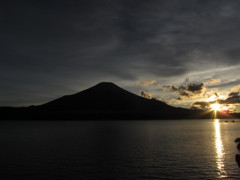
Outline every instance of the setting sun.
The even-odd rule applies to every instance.
[[[221,110],[222,105],[217,103],[213,104],[210,105],[210,106],[212,110],[217,111]]]

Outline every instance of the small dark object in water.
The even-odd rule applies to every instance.
[[[240,143],[238,143],[237,148],[240,152]]]
[[[236,122],[234,120],[231,122]]]
[[[227,122],[229,121],[224,121]]]
[[[240,167],[240,154],[236,154],[235,159],[239,167]]]
[[[240,142],[240,137],[239,137],[235,139],[235,143]]]

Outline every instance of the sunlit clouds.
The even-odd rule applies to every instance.
[[[145,91],[141,91],[140,94],[141,96],[148,99],[152,99],[152,96],[149,92]]]
[[[211,80],[207,81],[207,83],[212,84],[220,83],[222,81],[219,79],[209,79]]]
[[[138,85],[143,86],[146,87],[144,86],[149,86],[157,83],[156,82],[155,80],[150,80],[148,81],[137,81],[136,84]]]
[[[155,97],[159,98],[163,101],[171,105],[190,108],[193,109],[204,110],[208,110],[228,112],[234,112],[239,111],[240,100],[240,96],[239,91],[240,90],[239,85],[233,87],[228,90],[222,90],[218,88],[212,87],[212,83],[213,84],[225,83],[219,79],[211,79],[205,82],[190,82],[188,78],[187,80],[184,80],[182,85],[167,85],[159,84],[159,82],[155,81],[151,85],[151,87],[147,86],[144,86],[144,91],[140,94],[144,97],[146,96],[147,98],[151,97]],[[147,92],[146,95],[143,92]]]

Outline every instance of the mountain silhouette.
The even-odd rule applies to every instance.
[[[168,105],[164,102],[153,99],[147,99],[123,89],[111,82],[102,82],[88,89],[72,95],[67,95],[41,105],[18,108],[8,107],[0,107],[0,119],[26,119],[33,120],[37,119],[42,120],[89,120],[89,119],[96,120],[108,120],[119,119],[123,120],[160,119],[182,119],[211,118],[212,114],[210,112],[206,112],[182,108],[178,108]]]
[[[83,91],[76,94],[65,96],[42,105],[41,104],[41,108],[56,110],[72,111],[76,111],[82,112],[80,111],[97,112],[149,112],[171,110],[175,108],[164,103],[160,101],[149,99],[144,98],[129,92],[123,89],[112,83],[106,82],[102,82],[88,89]]]

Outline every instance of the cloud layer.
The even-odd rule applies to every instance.
[[[210,82],[213,87],[225,90],[240,84],[238,73],[240,69],[239,58],[240,58],[239,23],[240,17],[239,13],[240,5],[239,0],[170,0],[151,0],[147,1],[137,0],[101,0],[78,1],[74,0],[64,1],[29,1],[25,0],[21,1],[3,1],[0,8],[1,25],[0,34],[1,38],[0,51],[1,56],[0,67],[0,105],[11,105],[41,103],[64,94],[68,94],[82,90],[100,81],[112,81],[128,88],[137,94],[140,90],[135,88],[135,81],[148,82],[154,79],[161,84],[178,84],[177,92],[180,98],[184,98],[203,93],[201,90],[191,91],[195,88],[205,88],[201,86],[195,87],[180,86],[183,79],[188,78],[193,82],[205,82],[211,79],[219,80],[223,82]],[[143,83],[142,86],[147,87],[151,84]],[[19,97],[25,97],[25,101]]]

